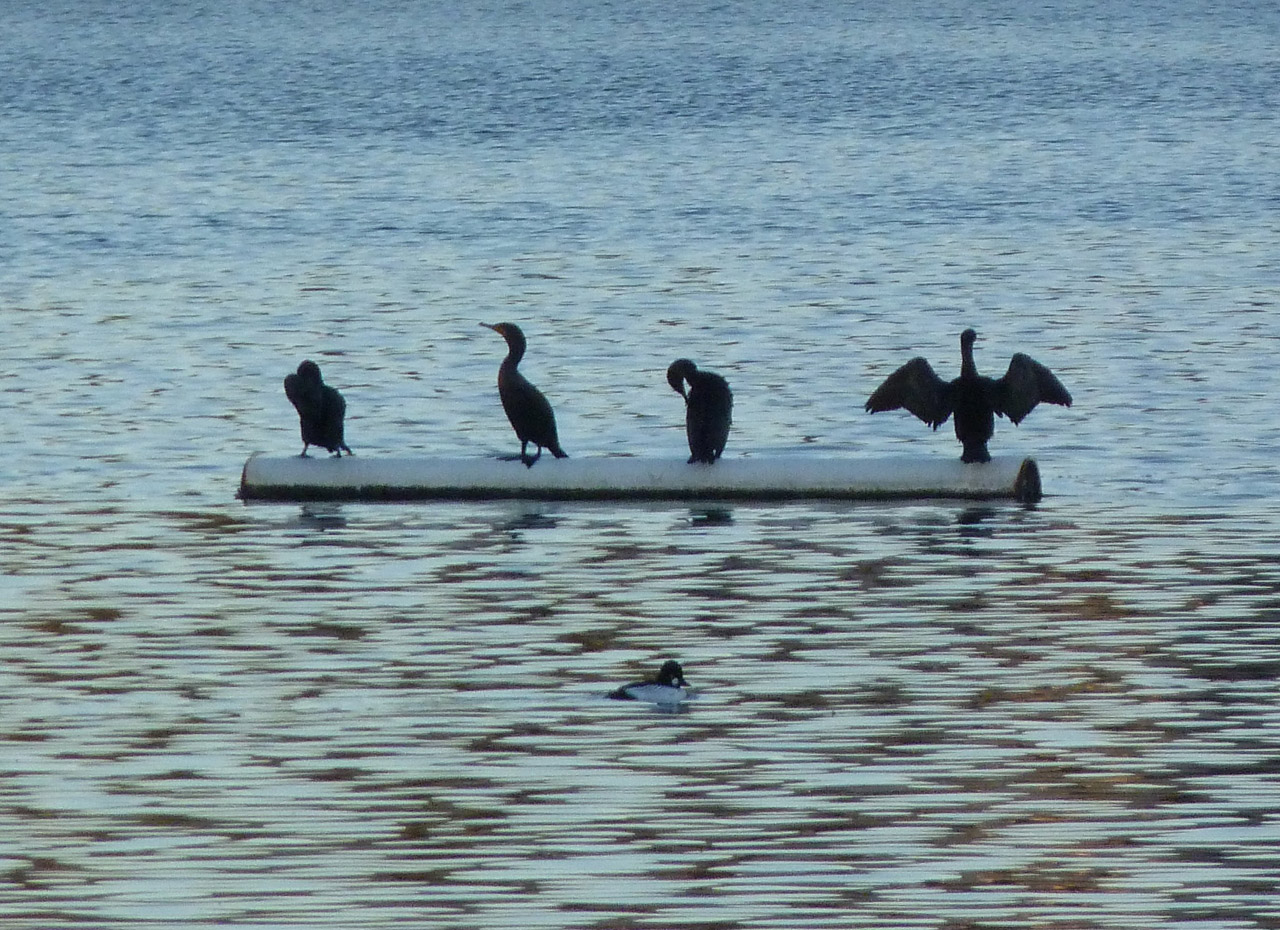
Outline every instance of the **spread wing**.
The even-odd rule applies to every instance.
[[[1069,407],[1073,403],[1069,393],[1057,378],[1048,368],[1022,353],[1015,353],[1012,358],[1006,374],[996,382],[992,398],[993,408],[996,413],[1007,416],[1016,425],[1023,419],[1041,402],[1051,403]]]
[[[864,408],[871,413],[904,408],[935,429],[948,419],[952,411],[950,385],[938,377],[924,357],[916,357],[892,373],[868,399]]]

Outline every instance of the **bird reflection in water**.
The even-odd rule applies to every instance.
[[[307,503],[300,508],[297,521],[300,525],[319,530],[339,529],[347,527],[347,520],[341,504]]]
[[[689,523],[690,527],[728,526],[734,524],[732,508],[724,507],[699,507],[689,509]]]
[[[503,519],[495,521],[493,525],[494,531],[517,538],[522,532],[555,529],[559,523],[559,517],[542,509],[526,509],[515,513],[509,513]]]
[[[996,535],[997,525],[989,521],[998,515],[994,508],[986,507],[967,507],[958,513],[955,521],[959,535],[964,540],[992,538]]]
[[[997,515],[997,511],[991,507],[984,506],[982,507],[968,507],[964,509],[957,515],[956,520],[957,524],[964,526],[975,526]]]

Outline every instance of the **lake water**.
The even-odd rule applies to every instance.
[[[61,927],[802,928],[1272,928],[1280,926],[1280,463],[1274,356],[1280,335],[1280,73],[1276,8],[1182,0],[1097,3],[586,2],[195,4],[15,0],[0,15],[0,376],[8,451],[0,471],[0,923],[8,930]],[[359,455],[508,455],[518,448],[495,397],[502,341],[479,322],[519,321],[531,343],[524,369],[550,396],[570,455],[685,455],[681,405],[662,375],[683,354],[729,377],[737,400],[727,456],[958,456],[955,439],[900,412],[867,417],[861,404],[888,371],[920,353],[950,377],[963,327],[979,329],[978,365],[994,375],[1020,350],[1053,368],[1076,400],[997,427],[992,451],[1038,458],[1047,496],[1037,508],[957,503],[248,505],[234,498],[249,453],[294,454],[301,443],[280,379],[308,356],[348,398],[348,440]],[[674,656],[697,696],[674,714],[602,697]]]

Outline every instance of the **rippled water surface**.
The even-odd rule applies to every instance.
[[[705,928],[1280,927],[1280,646],[1277,376],[1280,167],[1275,11],[1181,3],[1105,4],[729,4],[301,4],[18,3],[0,13],[0,375],[8,450],[0,474],[0,925],[17,930],[77,926]],[[1077,401],[997,428],[994,450],[1037,457],[1048,496],[1036,509],[951,503],[242,505],[234,493],[248,454],[297,452],[297,424],[279,380],[308,356],[348,398],[348,440],[360,455],[515,452],[493,385],[502,341],[476,324],[516,319],[530,336],[527,371],[551,396],[570,455],[684,455],[681,410],[662,373],[678,354],[725,373],[735,387],[735,429],[725,455],[958,455],[955,439],[900,413],[865,416],[861,402],[888,372],[917,353],[954,372],[963,327],[980,330],[978,364],[995,374],[1020,350],[1053,367]],[[602,697],[671,656],[682,660],[696,697],[674,713]]]

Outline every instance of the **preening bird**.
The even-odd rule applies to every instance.
[[[623,700],[638,700],[667,705],[679,704],[688,697],[688,685],[684,678],[681,665],[676,660],[666,660],[655,678],[631,683],[618,688],[607,695],[610,699]]]
[[[520,460],[530,468],[540,457],[545,446],[556,458],[566,458],[567,454],[560,448],[553,409],[544,395],[516,369],[526,350],[526,339],[520,327],[513,323],[506,322],[497,324],[481,324],[503,336],[510,350],[499,368],[498,377],[499,396],[507,416],[521,443]],[[537,453],[531,457],[527,454],[527,446],[531,443],[537,446]]]
[[[686,432],[691,455],[687,462],[714,463],[722,454],[731,427],[733,396],[726,379],[716,373],[699,370],[693,361],[681,358],[672,363],[667,370],[667,379],[672,389],[684,397],[686,404]]]
[[[298,412],[302,438],[304,445],[301,456],[306,457],[309,446],[315,443],[341,458],[342,451],[352,454],[344,439],[344,418],[346,406],[342,395],[335,389],[323,383],[320,368],[310,359],[299,364],[296,373],[284,377],[284,388],[286,395]]]
[[[990,460],[987,444],[994,432],[994,415],[1007,416],[1016,426],[1041,402],[1070,406],[1073,398],[1049,369],[1022,353],[1014,353],[1004,377],[994,379],[979,375],[973,359],[973,346],[978,336],[973,329],[966,329],[960,336],[962,361],[960,376],[949,382],[942,381],[923,357],[916,357],[891,374],[869,398],[864,407],[869,413],[904,408],[935,429],[952,416],[956,437],[963,444],[962,462],[986,462]]]

